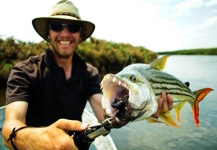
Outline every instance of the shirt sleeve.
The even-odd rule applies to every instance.
[[[34,72],[32,68],[30,67],[31,65],[30,63],[22,62],[17,63],[12,69],[8,79],[7,85],[6,96],[6,105],[13,102],[18,101],[24,101],[28,102],[30,99],[33,86],[33,80]]]
[[[91,73],[89,73],[89,78],[90,78],[88,86],[88,93],[89,97],[93,95],[98,93],[102,93],[100,86],[100,78],[98,74],[93,76],[92,77]]]

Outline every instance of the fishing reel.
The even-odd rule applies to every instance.
[[[88,150],[89,147],[92,142],[98,137],[102,135],[105,136],[109,134],[111,130],[112,127],[111,124],[112,119],[111,118],[107,118],[107,119],[102,122],[102,123],[98,125],[94,125],[89,127],[85,131],[79,132],[75,132],[73,137],[75,145],[80,149],[78,150]]]

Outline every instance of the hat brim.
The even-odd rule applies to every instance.
[[[39,17],[32,20],[32,22],[33,26],[36,31],[41,37],[47,41],[48,41],[48,25],[49,21],[54,20],[64,20],[68,21],[79,22],[82,26],[82,30],[81,41],[79,42],[82,42],[86,40],[86,39],[90,37],[95,29],[95,25],[92,23],[88,21],[82,20],[80,20],[74,17],[64,15],[61,15],[57,16],[43,17]]]

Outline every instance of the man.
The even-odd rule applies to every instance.
[[[5,123],[2,130],[5,145],[11,149],[42,150],[67,149],[65,150],[77,149],[71,136],[69,131],[81,131],[87,129],[88,124],[80,122],[83,110],[88,99],[100,123],[104,120],[103,114],[104,114],[101,104],[101,100],[102,96],[99,85],[99,76],[91,74],[91,72],[87,71],[87,67],[85,63],[75,52],[79,44],[91,36],[95,28],[94,24],[88,21],[81,20],[78,10],[69,0],[62,0],[52,7],[51,12],[49,17],[43,17],[32,19],[33,26],[37,33],[44,39],[51,44],[44,54],[32,57],[15,65],[8,79],[6,98]],[[153,117],[157,117],[162,110],[172,109],[172,99],[164,93],[162,93],[162,98],[159,99],[159,106],[158,111]]]

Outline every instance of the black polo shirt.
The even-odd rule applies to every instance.
[[[24,101],[28,102],[28,107],[26,119],[26,124],[30,126],[46,126],[51,124],[57,120],[61,118],[76,120],[81,120],[81,116],[84,108],[87,101],[90,96],[97,93],[101,93],[100,86],[99,87],[100,80],[98,75],[92,76],[90,72],[87,71],[85,62],[75,53],[73,57],[73,67],[72,74],[70,79],[66,80],[63,68],[57,66],[52,53],[48,48],[45,53],[37,56],[31,57],[28,60],[20,62],[14,66],[8,79],[6,95],[6,104],[16,101]]]

